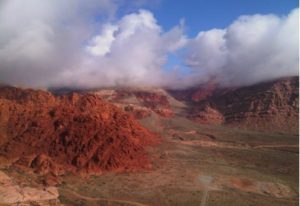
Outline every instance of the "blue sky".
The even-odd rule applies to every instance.
[[[175,0],[163,0],[153,5],[149,5],[148,9],[152,11],[159,24],[166,30],[171,29],[174,25],[178,24],[181,19],[184,19],[185,23],[185,32],[190,37],[194,37],[201,31],[206,31],[214,28],[223,29],[229,25],[241,15],[266,14],[275,14],[281,16],[286,15],[293,9],[298,7],[299,5],[297,0]],[[175,55],[171,54],[168,57],[168,62],[165,66],[166,71],[173,65],[180,65],[181,71],[188,72],[189,70]]]
[[[178,23],[182,18],[185,19],[187,34],[191,37],[195,36],[200,31],[209,30],[213,28],[224,28],[233,22],[238,17],[242,15],[263,14],[267,14],[272,13],[278,15],[287,15],[290,11],[298,6],[298,0],[161,0],[160,2],[153,5],[149,4],[147,9],[151,10],[154,14],[160,25],[166,30],[168,30]]]

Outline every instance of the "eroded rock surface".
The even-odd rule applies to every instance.
[[[145,148],[158,142],[158,137],[141,126],[134,118],[115,106],[105,102],[96,95],[72,93],[67,95],[55,96],[48,92],[30,90],[26,90],[10,87],[2,87],[0,90],[0,124],[3,126],[1,131],[2,141],[0,148],[0,154],[12,160],[17,164],[33,168],[33,170],[42,174],[52,173],[59,176],[67,171],[72,172],[81,172],[96,173],[108,171],[130,171],[151,168],[151,163],[147,155]]]
[[[21,186],[15,183],[14,183],[13,179],[9,177],[6,173],[0,171],[0,204],[8,204],[15,205],[13,204],[24,203],[26,206],[26,203],[30,205],[30,203],[35,202],[37,206],[38,205],[61,205],[58,199],[59,195],[58,191],[56,187],[35,188],[27,186]]]

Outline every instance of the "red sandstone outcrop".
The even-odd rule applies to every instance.
[[[204,107],[195,109],[194,114],[190,114],[189,117],[190,118],[195,121],[202,124],[217,124],[215,125],[223,124],[225,121],[224,116],[216,109],[215,109],[208,105],[204,105],[202,106]]]
[[[125,111],[131,113],[135,117],[139,119],[143,119],[143,118],[151,116],[151,111],[163,117],[169,118],[174,116],[174,112],[172,110],[169,102],[168,97],[160,92],[153,90],[148,90],[128,88],[126,89],[105,89],[94,92],[95,93],[106,100],[114,104],[124,108]]]
[[[189,117],[201,123],[205,122],[220,123],[224,122],[226,124],[249,129],[277,132],[285,132],[298,133],[299,121],[299,81],[298,77],[290,77],[245,87],[228,89],[216,89],[208,98],[196,102],[191,100],[193,106],[191,111]]]
[[[144,106],[149,107],[147,108],[156,109],[160,107],[167,108],[171,107],[166,96],[158,93],[143,91],[135,91],[134,94],[137,98],[143,102]]]
[[[151,116],[151,110],[146,108],[140,107],[138,107],[134,105],[126,105],[124,108],[125,111],[130,113],[133,114],[134,117],[138,119],[141,119]]]
[[[51,173],[58,175],[67,171],[74,172],[94,172],[138,170],[151,167],[151,163],[148,158],[145,149],[146,146],[155,144],[159,141],[156,136],[144,128],[129,115],[117,107],[103,101],[97,95],[72,93],[67,95],[55,96],[48,92],[42,91],[26,90],[10,87],[2,87],[0,90],[0,123],[1,127],[0,132],[1,141],[0,148],[0,154],[7,157],[9,159],[16,160],[16,164],[21,164],[32,168],[37,172],[44,174]]]
[[[206,83],[202,84],[199,85],[191,88],[179,90],[168,90],[169,93],[175,98],[180,101],[184,101],[188,103],[191,103],[200,102],[207,99],[212,96],[213,96],[214,92],[218,90],[218,84],[213,80],[211,80]]]

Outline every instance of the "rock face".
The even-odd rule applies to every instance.
[[[175,98],[180,101],[184,101],[188,103],[192,103],[200,102],[207,99],[213,95],[216,90],[218,90],[218,84],[213,80],[211,80],[206,83],[198,85],[194,87],[186,89],[180,90],[168,90],[168,93],[172,95]]]
[[[143,107],[139,107],[134,105],[128,104],[130,105],[125,105],[124,108],[125,111],[131,113],[135,118],[140,119],[141,119],[151,116],[151,110],[148,109]]]
[[[200,101],[191,99],[193,107],[190,113],[189,117],[201,123],[215,123],[220,124],[222,123],[239,127],[267,131],[273,131],[294,133],[298,133],[299,122],[298,118],[299,100],[299,82],[298,77],[292,77],[288,78],[283,78],[278,80],[245,87],[228,89],[214,89],[208,97]]]
[[[139,99],[139,100],[143,102],[144,106],[154,109],[156,109],[159,107],[169,108],[170,106],[169,101],[168,103],[167,97],[161,94],[156,93],[152,92],[140,91],[136,91],[132,93]]]
[[[222,113],[209,105],[204,105],[200,107],[198,107],[195,109],[193,114],[189,114],[189,118],[190,118],[199,123],[206,124],[215,124],[217,125],[225,123],[225,119]]]
[[[298,111],[299,105],[298,82],[298,77],[287,77],[268,82],[258,84],[250,86],[235,88],[220,88],[214,80],[196,87],[183,90],[174,90],[150,89],[146,90],[136,88],[132,89],[99,90],[99,95],[114,104],[119,106],[139,119],[151,116],[151,113],[155,113],[162,117],[172,118],[177,115],[189,118],[201,124],[214,124],[221,125],[223,124],[253,130],[272,132],[298,133]],[[175,112],[174,101],[169,99],[174,99],[184,105],[184,109],[179,112]]]
[[[157,114],[162,117],[166,117],[169,118],[174,116],[174,112],[172,111],[171,106],[166,95],[159,91],[149,89],[129,88],[119,89],[121,88],[117,89],[105,90],[105,89],[94,92],[96,94],[108,101],[122,108],[127,112],[131,113],[135,117],[138,119],[142,119],[151,116],[152,112]]]
[[[3,205],[21,205],[21,203],[26,203],[29,205],[63,205],[59,202],[59,198],[58,200],[59,195],[58,191],[56,187],[36,188],[25,186],[21,186],[15,183],[12,178],[11,178],[6,174],[4,172],[0,171],[0,204]]]
[[[81,94],[75,93],[59,96],[55,96],[48,92],[30,90],[26,90],[10,87],[1,87],[0,92],[0,154],[14,160],[18,164],[33,168],[37,172],[45,174],[50,173],[57,175],[67,172],[83,172],[128,171],[150,168],[151,164],[147,156],[145,149],[146,146],[155,144],[159,142],[158,138],[147,130],[134,120],[134,118],[115,106],[101,100],[99,96],[91,94]]]

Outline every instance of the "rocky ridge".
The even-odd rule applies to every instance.
[[[245,87],[235,88],[219,89],[217,88],[211,92],[208,98],[197,101],[190,99],[192,105],[189,118],[201,123],[225,124],[250,129],[266,131],[272,131],[294,133],[298,133],[299,121],[299,82],[298,77],[290,77]]]
[[[124,110],[130,113],[135,117],[139,119],[145,118],[151,116],[151,113],[155,113],[162,117],[170,118],[174,116],[174,112],[172,111],[170,103],[167,97],[163,93],[162,91],[153,89],[154,90],[148,89],[139,89],[126,88],[122,89],[112,89],[106,90],[104,89],[93,92],[106,100],[118,106]]]
[[[104,101],[98,95],[73,93],[65,95],[55,96],[50,92],[30,90],[30,89],[25,90],[11,87],[2,87],[0,90],[0,123],[1,127],[0,136],[0,154],[11,160],[16,164],[25,166],[31,168],[35,171],[44,174],[51,173],[55,175],[59,175],[68,172],[101,173],[107,171],[131,171],[151,168],[151,163],[147,155],[146,147],[155,144],[159,142],[157,136],[145,129],[129,115],[118,108]]]

